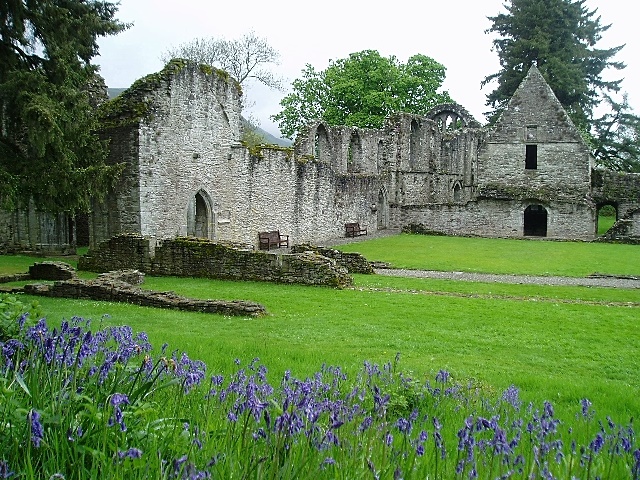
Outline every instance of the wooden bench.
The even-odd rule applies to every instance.
[[[346,237],[354,237],[363,235],[367,235],[367,229],[365,228],[361,228],[359,223],[355,222],[351,223],[346,223],[345,226],[345,233]]]
[[[273,247],[274,248],[289,247],[289,235],[281,235],[277,229],[276,231],[260,232],[258,233],[259,239],[259,250],[269,250]]]

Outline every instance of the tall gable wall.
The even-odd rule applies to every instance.
[[[590,183],[591,159],[589,150],[575,127],[548,85],[536,67],[531,67],[530,71],[512,98],[493,131],[488,136],[485,149],[481,153],[478,160],[480,166],[479,177],[480,187],[496,187],[503,185],[513,190],[526,192],[530,195],[549,198],[562,198],[580,201],[589,193]],[[526,145],[537,146],[537,169],[525,169]]]

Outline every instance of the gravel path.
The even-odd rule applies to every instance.
[[[497,283],[526,284],[565,286],[582,286],[636,289],[640,288],[640,278],[631,277],[629,278],[625,277],[599,276],[578,278],[574,277],[539,276],[519,275],[507,275],[455,272],[430,271],[397,269],[375,269],[376,274],[388,276],[396,276],[418,278],[427,278],[457,280],[476,282]]]

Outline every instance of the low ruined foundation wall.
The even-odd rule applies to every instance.
[[[101,278],[94,280],[87,280],[75,279],[54,282],[54,285],[34,284],[25,286],[24,291],[28,294],[60,298],[89,299],[103,301],[120,302],[150,307],[235,316],[248,316],[257,317],[267,314],[263,305],[254,302],[237,300],[233,301],[192,299],[178,295],[172,292],[158,292],[142,289],[122,281]]]
[[[370,263],[365,257],[358,253],[342,252],[342,251],[326,247],[316,246],[309,244],[302,244],[298,245],[294,245],[291,249],[292,253],[297,253],[312,252],[334,260],[340,265],[345,267],[349,273],[374,274],[373,266]]]
[[[79,270],[103,272],[121,269],[137,269],[151,275],[164,276],[195,277],[235,280],[266,281],[272,282],[330,286],[341,288],[351,285],[353,281],[346,269],[327,257],[310,252],[294,254],[277,254],[254,250],[236,245],[228,245],[195,238],[180,238],[163,240],[152,251],[149,238],[128,235],[115,237],[101,244],[79,259]]]

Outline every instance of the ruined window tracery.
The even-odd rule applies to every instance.
[[[330,153],[330,147],[328,135],[327,131],[323,124],[321,124],[317,127],[314,139],[314,156],[319,160],[329,160],[331,156]]]

